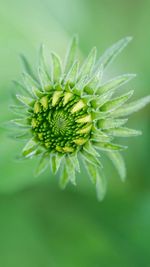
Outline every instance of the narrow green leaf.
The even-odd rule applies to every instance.
[[[30,65],[30,64],[27,59],[22,53],[20,56],[23,66],[24,70],[24,71],[28,73],[33,79],[33,80],[37,81],[36,77]]]
[[[25,107],[24,106],[14,105],[10,105],[9,107],[11,111],[12,112],[17,115],[22,117],[23,116],[27,113],[27,111]]]
[[[66,162],[67,170],[69,177],[69,181],[74,185],[76,185],[75,168],[74,165],[70,157],[70,155],[66,156]]]
[[[94,47],[89,54],[87,58],[83,64],[80,71],[79,77],[86,76],[90,75],[93,69],[95,63],[97,50],[96,49],[95,47]]]
[[[25,146],[22,151],[22,155],[25,157],[28,157],[33,156],[36,151],[37,146],[38,146],[36,142],[35,142],[33,138],[29,140],[29,141]]]
[[[91,138],[92,141],[99,142],[105,142],[103,143],[107,142],[110,142],[111,141],[111,137],[109,136],[105,133],[101,131],[101,129],[95,127],[92,131]]]
[[[118,137],[129,137],[141,135],[142,133],[143,132],[139,131],[136,130],[123,127],[119,127],[121,128],[112,128],[105,130],[106,133],[110,135],[112,135]]]
[[[91,76],[84,89],[85,92],[91,95],[93,95],[95,93],[101,82],[103,73],[103,66],[101,66],[99,70],[98,68],[98,71],[94,72],[95,73]]]
[[[75,174],[75,169],[71,159],[70,158],[68,154],[65,158],[64,164],[61,176],[60,177],[60,185],[62,189],[64,189],[68,183],[69,181],[74,185],[76,185]]]
[[[71,160],[74,167],[75,170],[76,168],[76,171],[80,172],[80,167],[78,158],[77,153],[78,152],[71,154],[69,156]]]
[[[99,160],[96,156],[93,156],[93,154],[89,154],[91,153],[84,150],[81,151],[81,156],[87,161],[94,165],[95,166],[100,167],[101,165],[100,161]]]
[[[96,94],[100,94],[99,95],[106,93],[106,92],[111,90],[112,91],[113,91],[119,87],[120,87],[128,82],[135,77],[137,76],[134,74],[125,74],[117,77],[116,77],[113,79],[102,85],[97,89]]]
[[[99,201],[102,201],[104,197],[106,192],[107,182],[105,178],[102,173],[102,170],[101,169],[94,166],[90,163],[85,163],[85,167],[89,176],[89,177],[93,184],[95,184],[96,188],[97,197]]]
[[[30,132],[28,131],[29,132],[25,132],[15,135],[17,134],[12,134],[8,136],[11,138],[16,140],[20,140],[18,141],[22,140],[24,141],[25,140],[30,140],[28,139],[32,137],[32,136]]]
[[[44,45],[42,45],[40,46],[39,55],[39,65],[38,72],[40,81],[43,91],[45,91],[45,89],[48,90],[46,89],[51,87],[51,79],[49,75],[48,74],[45,60],[44,53]]]
[[[83,147],[83,148],[86,152],[91,154],[95,157],[100,157],[100,155],[96,150],[90,141],[86,142],[86,143]]]
[[[106,112],[111,111],[111,113],[114,109],[115,110],[125,103],[133,94],[134,91],[132,90],[127,93],[121,96],[111,100],[107,102],[101,107],[101,111]]]
[[[33,106],[35,102],[36,101],[31,98],[17,94],[16,97],[18,101],[19,99],[19,102],[29,108],[33,107]]]
[[[75,60],[76,56],[77,48],[78,45],[77,36],[74,36],[72,39],[66,54],[65,62],[64,67],[64,73],[66,73],[66,75],[73,64]]]
[[[24,128],[31,128],[31,126],[29,125],[27,120],[22,118],[18,118],[20,119],[14,119],[9,122],[16,127],[18,127],[21,128],[19,127]]]
[[[104,53],[99,59],[97,63],[96,68],[97,68],[101,65],[103,64],[104,68],[104,69],[109,66],[109,65],[122,51],[128,44],[132,39],[132,37],[126,37],[120,40],[109,48],[110,49],[107,49]]]
[[[112,92],[107,92],[105,93],[100,96],[95,95],[96,97],[97,98],[92,101],[92,106],[97,109],[98,109],[108,101],[110,100],[112,96]]]
[[[61,188],[64,189],[65,189],[65,188],[69,181],[69,174],[68,173],[66,164],[64,164],[63,169],[61,174],[59,183]]]
[[[38,163],[38,164],[35,170],[34,175],[37,177],[38,176],[45,171],[49,164],[49,158],[47,154],[47,153],[43,154],[42,155],[39,162]]]
[[[125,124],[128,120],[129,119],[118,119],[108,118],[106,119],[102,119],[97,122],[98,128],[104,129],[115,128],[119,127]]]
[[[121,151],[127,148],[128,147],[116,144],[111,143],[97,142],[93,142],[94,145],[96,149],[99,149],[103,151]]]
[[[101,172],[103,171],[98,170],[96,180],[96,192],[98,200],[101,201],[103,200],[106,193],[107,185],[107,183],[106,178],[105,178],[103,173]]]
[[[69,83],[73,84],[77,81],[79,66],[79,62],[77,61],[76,60],[70,69],[64,81],[64,83],[70,82],[68,83],[71,84]]]
[[[31,98],[23,96],[17,94],[16,97],[20,102],[26,106],[31,108],[32,107],[33,107],[35,101]]]
[[[112,112],[112,116],[115,117],[122,117],[127,116],[133,113],[138,111],[143,108],[148,104],[150,103],[150,95],[147,96],[142,98],[138,100],[131,102],[128,104],[123,105],[123,106],[116,110]]]
[[[63,155],[59,153],[55,154],[52,154],[51,157],[50,162],[51,160],[51,168],[53,173],[56,174],[60,166],[61,162],[63,158]]]
[[[59,82],[61,78],[62,71],[61,62],[59,58],[55,53],[51,53],[52,61],[53,79],[54,82]]]
[[[26,87],[30,94],[31,92],[32,94],[32,95],[37,97],[41,96],[41,91],[39,89],[39,84],[34,80],[33,79],[28,73],[23,73],[23,80]]]
[[[124,181],[126,177],[126,168],[124,160],[121,154],[120,153],[115,151],[116,152],[111,151],[113,152],[107,152],[108,157],[110,158],[116,169],[117,170],[122,181]]]

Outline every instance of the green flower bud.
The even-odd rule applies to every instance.
[[[104,151],[112,161],[117,169],[122,180],[125,180],[126,172],[124,161],[120,152],[127,147],[119,145],[112,142],[115,137],[127,137],[141,135],[140,131],[130,129],[124,126],[127,122],[126,116],[141,109],[150,102],[150,95],[128,104],[126,103],[131,97],[134,91],[131,91],[118,97],[112,97],[117,89],[136,76],[133,74],[126,74],[119,76],[104,83],[102,79],[103,73],[106,68],[126,46],[132,39],[129,37],[122,39],[110,48],[96,61],[96,48],[93,48],[87,58],[80,67],[76,54],[77,46],[77,39],[75,36],[71,42],[63,65],[57,54],[51,53],[51,71],[48,71],[43,52],[43,46],[40,50],[40,57],[37,77],[32,71],[26,59],[22,57],[24,63],[25,71],[23,75],[23,80],[24,84],[21,86],[24,91],[24,95],[18,94],[16,96],[19,106],[13,106],[12,110],[22,117],[13,120],[12,122],[22,133],[15,138],[30,138],[22,150],[22,158],[39,157],[39,162],[34,174],[38,175],[44,171],[50,163],[51,170],[55,175],[61,166],[60,179],[60,184],[63,189],[69,181],[75,185],[76,183],[76,172],[80,172],[80,159],[82,160],[89,176],[96,187],[98,199],[102,200],[106,191],[106,180],[102,172],[102,166],[99,151]]]

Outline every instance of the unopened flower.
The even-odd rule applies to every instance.
[[[99,152],[104,151],[112,161],[117,169],[122,180],[125,180],[126,173],[124,161],[120,152],[127,147],[113,142],[114,137],[127,137],[141,135],[140,131],[130,129],[124,126],[127,122],[126,117],[144,107],[150,100],[150,95],[141,99],[127,104],[127,101],[133,96],[133,90],[119,96],[113,96],[118,89],[121,91],[120,87],[136,76],[133,74],[125,74],[103,83],[103,74],[105,69],[113,60],[126,46],[130,42],[131,38],[129,37],[122,39],[110,48],[96,61],[96,48],[93,48],[85,61],[80,65],[76,55],[77,45],[77,37],[73,37],[63,65],[57,54],[51,53],[51,69],[49,70],[45,62],[42,46],[40,52],[40,57],[37,77],[33,73],[26,59],[22,57],[24,63],[25,71],[23,74],[23,84],[15,82],[21,87],[21,93],[16,94],[18,105],[11,108],[21,117],[11,121],[21,130],[21,134],[16,136],[16,138],[24,138],[28,140],[22,151],[22,157],[27,158],[38,157],[39,161],[35,172],[36,176],[43,172],[50,164],[51,170],[55,175],[60,168],[60,184],[63,188],[70,182],[76,185],[76,172],[80,172],[80,160],[83,162],[88,174],[92,181],[96,186],[97,195],[100,200],[103,198],[106,190],[106,180],[102,173],[102,166]]]

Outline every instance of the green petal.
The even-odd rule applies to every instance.
[[[70,156],[68,154],[65,158],[66,162],[65,160],[62,173],[60,177],[60,186],[64,189],[69,181],[74,185],[76,185],[75,174],[75,169],[71,159],[70,160]]]
[[[100,155],[96,150],[90,141],[86,142],[86,143],[83,147],[83,148],[86,152],[91,154],[95,157],[100,157]]]
[[[119,127],[121,128],[112,128],[105,130],[106,133],[110,135],[112,135],[118,137],[129,137],[141,135],[142,133],[143,132],[139,131],[136,130],[123,127]]]
[[[25,140],[30,140],[28,139],[32,137],[32,134],[28,131],[29,132],[25,132],[18,134],[12,134],[8,136],[11,138],[16,140],[20,140],[18,141],[22,140],[24,141]]]
[[[67,167],[64,163],[63,169],[61,174],[59,183],[61,188],[64,189],[65,189],[65,188],[69,181],[69,174],[67,170]]]
[[[49,158],[47,154],[48,153],[46,153],[42,155],[39,162],[38,163],[38,164],[35,170],[34,175],[37,176],[39,175],[45,171],[49,164]]]
[[[26,119],[20,118],[22,119],[14,119],[9,122],[16,127],[27,128],[31,128],[31,127],[28,123]]]
[[[59,153],[55,153],[57,154],[52,154],[50,159],[52,172],[55,174],[56,174],[60,166],[61,162],[63,158],[63,155]]]
[[[38,146],[36,142],[35,142],[33,138],[29,140],[29,141],[25,146],[22,151],[22,155],[25,157],[29,157],[33,155],[34,155],[34,154],[36,151],[37,146]]]
[[[96,67],[97,68],[101,65],[103,65],[104,69],[117,57],[128,44],[132,39],[132,37],[126,37],[120,40],[109,48],[110,49],[107,49],[104,53],[99,59],[97,64]]]
[[[19,116],[23,116],[26,115],[27,111],[24,106],[14,105],[10,105],[10,107],[9,107],[11,111],[12,112],[17,115]]]
[[[55,53],[51,53],[52,61],[52,69],[53,81],[55,82],[59,82],[61,78],[62,71],[61,62],[59,58]]]
[[[90,76],[90,79],[87,83],[84,89],[85,92],[92,95],[95,93],[98,87],[101,82],[103,73],[103,69],[101,66],[100,71],[98,68],[98,71],[93,74],[91,78]]]
[[[35,101],[31,98],[23,96],[17,94],[16,97],[20,102],[26,106],[31,108],[34,104]]]
[[[23,66],[24,71],[29,74],[32,78],[33,79],[36,81],[37,81],[36,77],[32,69],[31,68],[30,64],[27,59],[22,53],[20,56]]]
[[[73,64],[76,58],[77,47],[78,45],[77,36],[74,36],[72,39],[67,52],[66,55],[65,62],[64,73],[68,74],[67,73]]]
[[[128,104],[126,104],[113,112],[112,115],[114,117],[122,117],[127,116],[133,113],[138,111],[143,108],[148,104],[150,103],[150,95],[147,96],[135,101]]]
[[[111,100],[104,104],[101,108],[102,111],[105,112],[111,111],[111,112],[116,109],[122,105],[132,96],[134,91],[132,90],[127,93],[121,96]]]
[[[125,124],[128,120],[129,119],[118,119],[108,118],[106,119],[102,119],[97,122],[98,128],[104,129],[115,128],[119,127]]]
[[[79,161],[77,156],[77,152],[73,154],[70,154],[69,156],[70,158],[74,167],[75,170],[76,168],[76,171],[80,172],[80,168]]]
[[[108,101],[110,100],[112,96],[112,92],[107,92],[105,93],[100,96],[95,95],[96,97],[96,99],[92,101],[92,106],[96,109],[98,109]]]
[[[89,154],[91,153],[84,150],[81,151],[81,156],[88,162],[89,162],[95,166],[100,167],[101,165],[101,163],[97,157],[92,155],[93,154]]]
[[[107,152],[108,157],[110,158],[116,169],[117,170],[122,181],[124,181],[126,177],[126,168],[124,160],[122,156],[119,152],[115,152],[111,151],[113,152]]]
[[[114,90],[113,91],[119,87],[120,87],[126,83],[128,82],[135,77],[137,76],[134,74],[126,74],[116,77],[113,79],[104,84],[97,89],[96,94],[100,94],[107,93],[105,92],[112,90],[110,91]]]
[[[85,166],[88,173],[89,177],[94,184],[95,184],[96,188],[97,197],[99,201],[102,201],[105,195],[107,186],[107,182],[105,178],[102,173],[102,170],[101,169],[96,167],[89,163],[86,163]]]
[[[41,45],[39,52],[39,65],[38,72],[40,81],[43,91],[45,91],[46,87],[47,89],[51,87],[51,80],[47,72],[46,64],[44,54],[44,45]]]
[[[94,47],[89,54],[87,58],[83,64],[81,68],[81,69],[80,73],[79,78],[81,77],[90,75],[93,69],[95,63],[97,50],[96,49],[95,47]]]
[[[93,134],[91,136],[91,141],[96,142],[105,142],[103,143],[107,142],[110,142],[112,138],[106,134],[99,130],[98,130],[94,133],[93,131]]]
[[[71,84],[69,83],[74,84],[76,82],[78,75],[79,66],[79,62],[77,61],[75,61],[71,68],[70,69],[70,70],[67,75],[64,81],[64,83],[70,82],[68,83]]]
[[[37,97],[41,96],[41,91],[37,88],[39,88],[39,84],[34,80],[33,79],[28,73],[23,73],[23,80],[26,87],[30,94],[31,92],[33,96]]]
[[[127,148],[128,147],[116,144],[111,143],[97,142],[93,142],[96,149],[99,149],[103,151],[121,151]]]
[[[103,174],[102,171],[98,170],[97,170],[96,185],[96,190],[97,198],[100,202],[101,201],[103,200],[106,193],[107,186],[107,182],[106,179]]]

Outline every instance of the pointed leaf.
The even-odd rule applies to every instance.
[[[34,104],[35,101],[31,98],[19,95],[16,95],[16,97],[20,102],[26,106],[31,108]]]
[[[110,111],[108,112],[115,110],[122,105],[132,96],[134,91],[132,90],[127,93],[121,96],[111,100],[105,103],[101,108],[101,109],[103,112],[107,112]]]
[[[36,142],[35,142],[33,138],[29,140],[29,141],[25,146],[22,151],[22,155],[25,157],[28,157],[33,156],[36,151],[37,146],[38,146]]]
[[[61,62],[59,58],[55,53],[51,53],[52,60],[52,64],[53,68],[52,66],[53,72],[53,81],[55,82],[59,82],[61,78],[62,71]]]
[[[119,174],[122,181],[124,181],[126,177],[126,168],[124,160],[122,156],[119,152],[115,152],[111,151],[113,152],[107,152],[108,157],[109,157],[117,170]]]
[[[44,53],[44,45],[41,45],[39,52],[39,65],[38,72],[40,81],[43,91],[45,91],[45,89],[48,90],[46,89],[51,87],[51,80],[48,74],[45,60]]]
[[[97,109],[98,109],[108,101],[110,100],[112,96],[112,92],[107,92],[99,96],[95,95],[96,97],[96,99],[92,101],[92,106]]]
[[[142,98],[138,100],[132,102],[128,104],[126,104],[121,107],[113,112],[112,115],[114,117],[122,117],[127,116],[133,113],[138,111],[143,108],[148,104],[150,103],[150,95],[147,96]]]
[[[60,166],[61,162],[63,158],[63,155],[59,153],[55,154],[52,154],[51,157],[51,168],[53,173],[56,174]]]
[[[64,164],[63,169],[61,173],[60,179],[59,183],[61,188],[64,189],[68,183],[69,181],[69,173],[68,173],[66,164]]]
[[[128,137],[137,136],[142,134],[141,131],[138,131],[136,130],[123,127],[119,127],[121,128],[112,128],[105,130],[106,133],[110,135],[112,135],[118,137]]]
[[[101,132],[103,131],[97,130],[95,133],[93,130],[93,134],[91,136],[91,141],[96,142],[105,142],[103,143],[108,142],[109,142],[113,139],[105,133]]]
[[[24,69],[24,71],[28,73],[35,81],[37,81],[36,77],[32,69],[31,68],[30,64],[27,59],[22,53],[20,56]]]
[[[97,197],[99,201],[103,200],[104,197],[106,192],[107,182],[105,178],[102,173],[102,170],[101,169],[94,166],[90,163],[85,163],[85,166],[90,179],[92,182],[93,183],[95,184],[96,188]]]
[[[96,149],[99,149],[103,151],[120,151],[125,149],[128,147],[120,145],[111,143],[97,142],[93,142]]]
[[[95,166],[100,167],[101,165],[100,161],[99,160],[96,156],[93,156],[93,154],[89,154],[91,153],[84,150],[81,151],[81,156],[88,162],[89,162]]]
[[[22,118],[20,119],[14,119],[9,122],[16,127],[27,128],[31,128],[31,126],[29,125],[27,120]]]
[[[66,55],[64,69],[64,73],[67,73],[73,64],[75,60],[76,56],[77,48],[78,45],[77,36],[74,36],[72,39],[70,44]]]
[[[100,172],[97,172],[96,183],[96,192],[98,200],[101,201],[103,200],[106,193],[107,186],[107,182],[106,179],[103,174],[101,170],[101,173],[99,169],[98,171]]]
[[[86,152],[91,154],[96,157],[100,157],[100,155],[96,150],[90,141],[86,142],[86,143],[83,147],[83,148]]]
[[[103,66],[101,66],[99,70],[98,68],[98,71],[94,72],[94,73],[90,79],[87,83],[84,89],[85,92],[89,94],[93,94],[92,95],[95,93],[101,82],[103,73]]]
[[[47,154],[48,153],[46,153],[42,155],[39,162],[38,163],[38,164],[35,170],[34,175],[37,177],[38,176],[45,171],[49,164],[49,158]]]
[[[87,58],[83,64],[81,68],[80,75],[79,77],[90,75],[90,74],[92,71],[95,63],[96,57],[96,53],[97,51],[95,47],[94,47],[89,54]]]
[[[113,45],[108,49],[104,52],[104,54],[100,57],[96,66],[97,69],[102,63],[104,67],[104,70],[122,51],[128,44],[132,39],[132,37],[126,37],[122,39]]]
[[[75,154],[70,154],[70,158],[74,167],[75,170],[76,168],[76,171],[80,172],[80,167],[78,157],[77,158],[77,153],[73,153]]]
[[[79,64],[78,60],[77,62],[76,60],[70,69],[65,79],[64,83],[70,82],[68,83],[71,84],[69,83],[74,84],[77,80],[78,74]]]
[[[113,90],[113,91],[119,87],[120,87],[126,83],[128,82],[135,77],[137,76],[134,74],[125,74],[117,77],[116,77],[113,79],[104,84],[97,89],[96,94],[99,94],[100,95],[107,92],[108,91]]]
[[[97,122],[98,128],[104,129],[115,128],[119,127],[125,124],[128,120],[129,119],[118,119],[108,118],[106,119],[102,119]]]
[[[31,95],[38,97],[36,96],[41,96],[41,91],[39,89],[39,84],[27,73],[23,73],[23,80],[26,87],[30,94],[31,93],[33,94]]]

